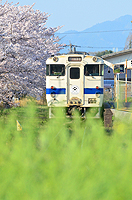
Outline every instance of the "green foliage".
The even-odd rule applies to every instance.
[[[127,102],[132,102],[132,97],[127,97]]]
[[[109,200],[126,199],[124,200],[131,199],[132,193],[131,187],[132,183],[131,167],[132,163],[131,155],[132,149],[132,125],[127,119],[127,125],[125,122],[115,121],[113,133],[109,137],[106,133],[101,121],[97,121],[88,115],[88,119],[84,121],[80,120],[78,113],[75,112],[73,119],[66,119],[64,115],[61,111],[58,111],[55,118],[46,121],[43,125],[40,122],[38,108],[32,104],[21,110],[17,109],[11,110],[6,119],[1,117],[0,124],[0,197],[1,200],[38,200],[50,199],[63,200],[77,200],[96,199],[100,200],[105,199]],[[18,117],[22,127],[22,131],[17,131],[16,124]],[[46,108],[43,112],[43,114],[47,112]],[[22,116],[18,116],[20,112]]]
[[[106,50],[104,51],[103,51],[99,52],[101,51],[96,52],[96,54],[95,55],[100,57],[107,54],[113,53],[113,51],[111,50]]]

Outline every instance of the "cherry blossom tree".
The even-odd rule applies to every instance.
[[[38,10],[35,11],[33,8],[34,5],[30,6],[29,5],[21,6],[18,4],[13,5],[12,3],[8,3],[2,4],[2,0],[0,3],[0,103],[7,103],[11,106],[12,98],[13,96],[18,95],[20,96],[27,95],[36,97],[42,95],[45,87],[45,61],[50,55],[58,53],[62,46],[58,43],[60,39],[54,35],[61,27],[52,28],[48,28],[45,26],[49,16],[47,13],[43,13]]]

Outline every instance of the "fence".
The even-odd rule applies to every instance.
[[[132,101],[132,83],[129,81],[125,81],[117,80],[117,85],[116,83],[115,91],[114,93],[117,104],[117,109],[121,110],[124,109],[130,109]]]
[[[105,86],[104,89],[104,102],[112,102],[110,101],[114,102],[114,86],[111,86],[107,88]]]
[[[105,85],[104,90],[104,102],[114,102],[115,105],[118,110],[130,110],[132,107],[132,85],[131,81],[127,81],[119,80],[115,79],[114,84],[114,85],[109,86],[111,87],[105,87],[108,85]]]

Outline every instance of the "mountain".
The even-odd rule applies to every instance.
[[[84,30],[85,31],[79,32],[74,30],[70,30],[63,33],[64,34],[59,34],[59,37],[62,38],[61,41],[61,43],[63,43],[67,45],[69,45],[70,42],[75,45],[81,46],[81,48],[78,47],[77,50],[80,51],[93,52],[97,51],[110,50],[120,51],[124,49],[126,40],[130,32],[129,30],[131,29],[132,29],[132,25],[131,23],[132,19],[132,15],[126,15],[118,18],[113,21],[106,21],[102,23],[99,23],[91,27]],[[69,48],[65,48],[65,49],[61,51],[61,53],[68,52]],[[128,30],[128,31],[126,31],[124,30]]]

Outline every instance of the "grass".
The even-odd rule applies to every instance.
[[[75,113],[75,118],[71,120],[69,119],[65,119],[64,114],[60,111],[57,112],[55,118],[49,120],[40,118],[40,113],[46,116],[47,114],[47,109],[40,110],[34,105],[29,105],[28,107],[8,110],[8,113],[1,113],[0,124],[0,200],[14,200],[18,199],[23,200],[45,200],[53,199],[58,200],[87,200],[85,199],[94,200],[124,200],[131,199],[132,193],[131,187],[132,183],[132,175],[131,171],[132,161],[132,126],[128,119],[127,122],[116,120],[114,123],[112,135],[107,134],[103,126],[101,121],[97,121],[90,117],[85,121],[81,121],[79,117],[77,117],[78,113]],[[18,118],[22,126],[22,131],[17,131],[16,124]]]

